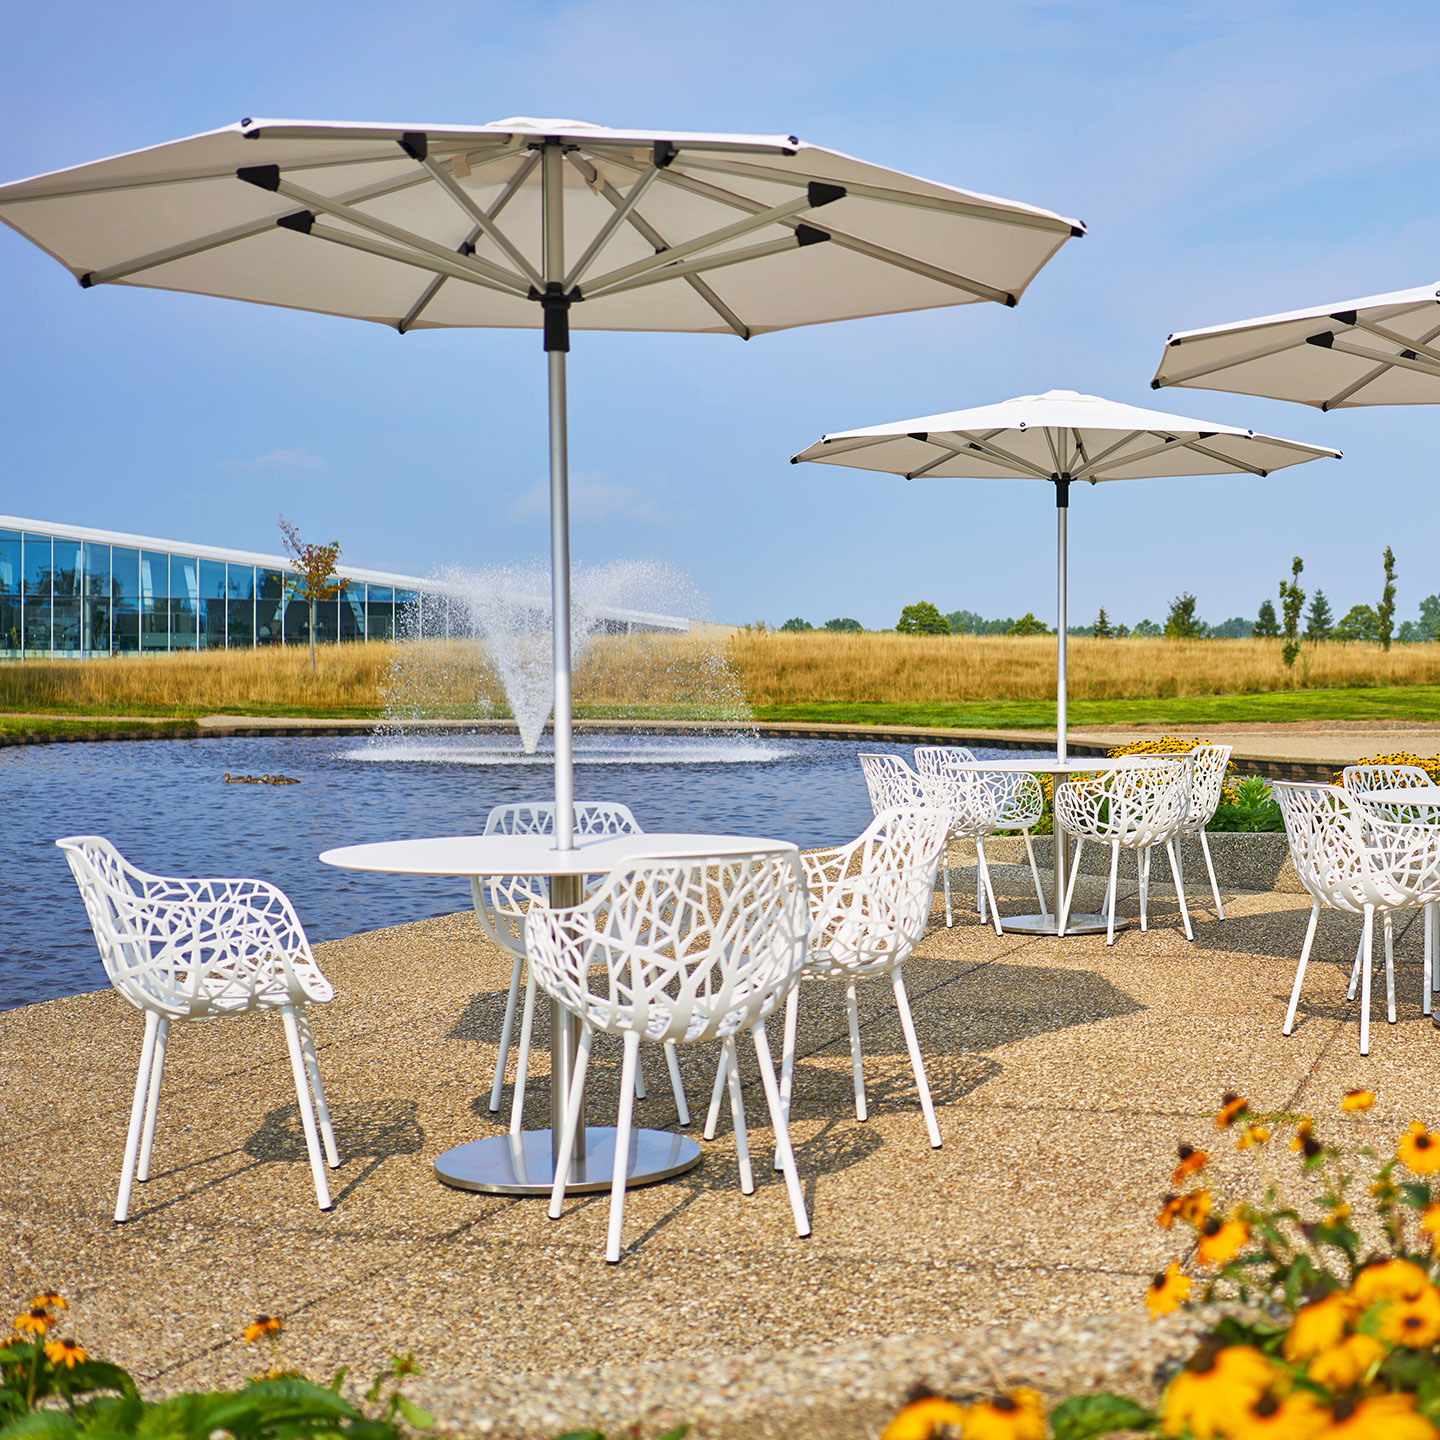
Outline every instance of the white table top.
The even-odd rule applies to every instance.
[[[1426,785],[1424,786],[1403,786],[1378,788],[1360,792],[1360,798],[1366,801],[1400,805],[1440,806],[1440,785]]]
[[[1070,756],[1063,762],[1054,757],[1035,757],[1011,760],[961,761],[952,762],[954,768],[960,770],[1000,773],[1038,773],[1059,774],[1088,773],[1137,767],[1156,760],[1191,760],[1192,756],[1179,754],[1173,755],[1133,754],[1114,758],[1104,757]]]
[[[719,856],[768,851],[793,851],[798,848],[789,842],[760,837],[654,832],[629,835],[576,837],[574,850],[562,852],[555,849],[553,835],[476,835],[423,838],[356,845],[327,850],[318,857],[323,864],[365,872],[437,876],[526,875],[548,876],[605,874],[623,862],[640,855]]]

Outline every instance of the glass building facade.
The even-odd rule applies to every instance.
[[[253,647],[278,644],[309,645],[310,604],[297,596],[300,574],[281,557],[270,557],[0,516],[0,659],[84,657],[178,649]],[[322,643],[392,638],[409,624],[425,635],[449,636],[449,606],[445,598],[421,592],[421,581],[413,577],[350,570],[338,596],[315,605],[315,641]]]

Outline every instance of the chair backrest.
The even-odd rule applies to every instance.
[[[527,919],[526,944],[532,974],[544,990],[599,1031],[639,1030],[652,1040],[706,1040],[751,1028],[775,1010],[798,977],[806,959],[809,911],[799,851],[786,848],[745,854],[637,857],[606,877],[589,901],[561,911],[535,906]]]
[[[1189,753],[1194,757],[1189,811],[1185,827],[1187,831],[1197,831],[1205,827],[1213,817],[1221,799],[1226,774],[1233,745],[1204,744],[1195,746]]]
[[[809,882],[811,921],[807,970],[834,978],[888,972],[903,962],[923,934],[932,906],[936,875],[948,836],[947,812],[932,806],[907,806],[884,810],[856,840],[845,846],[800,856]]]
[[[1190,807],[1192,761],[1188,755],[1176,757],[1148,756],[1134,764],[1056,786],[1054,804],[1056,823],[1075,834],[1107,843],[1115,841],[1128,848],[1139,848],[1172,840],[1186,822]]]
[[[884,753],[862,753],[858,755],[873,811],[876,815],[897,805],[924,804],[925,796],[921,778],[902,756]]]
[[[1343,768],[1341,786],[1352,796],[1363,799],[1367,792],[1378,789],[1411,788],[1417,786],[1429,786],[1435,783],[1421,767],[1402,764],[1352,764]]]
[[[286,895],[268,882],[244,879],[184,879],[151,875],[130,864],[107,839],[97,836],[72,836],[57,840],[77,881],[106,971],[116,990],[136,1007],[177,1018],[236,1012],[260,1006],[331,998],[331,989],[315,962],[302,927]]]
[[[531,904],[548,902],[547,882],[539,876],[500,876],[472,879],[472,894],[481,927],[489,939],[511,954],[524,954],[524,918]],[[487,817],[484,835],[553,835],[555,826],[555,803],[551,802],[511,802],[492,808]],[[581,836],[638,834],[644,832],[628,807],[618,802],[578,801],[574,803],[574,835]],[[587,889],[594,887],[595,876],[587,880]]]
[[[915,755],[926,803],[952,811],[951,834],[959,836],[985,836],[998,829],[1026,827],[1039,818],[1044,806],[1043,793],[1035,776],[1025,772],[976,770],[965,768],[976,761],[973,752],[963,746],[916,747]]]
[[[1282,811],[1291,858],[1303,886],[1313,897],[1329,907],[1354,912],[1368,905],[1387,910],[1415,904],[1436,887],[1440,852],[1440,827],[1390,819],[1380,812],[1360,804],[1341,786],[1275,781],[1270,788]]]

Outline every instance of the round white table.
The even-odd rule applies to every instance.
[[[1417,785],[1376,788],[1358,793],[1361,798],[1366,801],[1394,805],[1440,806],[1440,785]]]
[[[789,843],[766,838],[678,833],[643,833],[615,836],[577,837],[573,850],[557,851],[552,835],[479,835],[438,837],[348,846],[325,851],[318,858],[327,865],[370,873],[455,877],[532,876],[549,878],[552,907],[569,907],[582,900],[584,876],[605,874],[638,856],[705,857],[797,849]],[[579,1018],[551,1000],[551,1127],[473,1141],[442,1152],[433,1165],[437,1178],[447,1185],[473,1191],[518,1195],[549,1195],[553,1187],[564,1100],[576,1062],[580,1029]],[[702,1154],[694,1139],[674,1132],[631,1128],[627,1186],[638,1186],[668,1179],[698,1165]],[[609,1190],[613,1175],[615,1128],[585,1126],[582,1100],[581,1123],[566,1189],[571,1194]]]
[[[1069,881],[1069,838],[1056,826],[1053,833],[1054,851],[1054,908],[1051,914],[1029,914],[1003,918],[1004,928],[1021,933],[1063,936],[1107,933],[1107,916],[1096,913],[1064,914],[1064,901]],[[1181,760],[1191,757],[1180,755],[1131,754],[1118,757],[1071,756],[1064,759],[1054,756],[982,761],[956,761],[953,767],[959,770],[1004,773],[1048,774],[1058,778],[1134,767],[1153,762],[1157,758]],[[1116,919],[1115,930],[1130,928],[1134,921]]]

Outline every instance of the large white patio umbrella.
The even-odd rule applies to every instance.
[[[1432,285],[1171,334],[1151,387],[1177,386],[1255,395],[1309,404],[1324,410],[1362,406],[1440,403],[1440,285]]]
[[[0,188],[0,218],[59,260],[85,286],[120,284],[179,290],[360,318],[405,331],[459,326],[541,328],[548,359],[555,707],[556,840],[571,849],[572,783],[565,363],[571,329],[698,332],[740,336],[853,317],[989,301],[1013,306],[1040,268],[1083,226],[1048,211],[916,178],[785,137],[614,130],[570,120],[515,118],[478,126],[377,125],[256,120]],[[665,401],[651,387],[637,401],[638,412]]]

